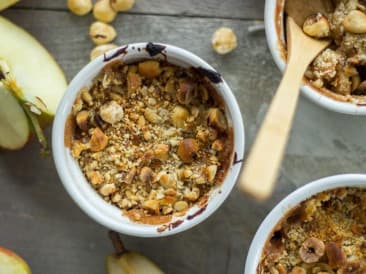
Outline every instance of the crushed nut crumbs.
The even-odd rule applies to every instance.
[[[301,273],[305,274],[309,273],[346,274],[366,274],[366,188],[339,188],[334,190],[320,193],[308,199],[292,210],[278,223],[264,247],[260,264],[257,269],[258,274],[288,273],[292,274]]]
[[[90,89],[83,88],[74,103],[69,125],[74,125],[71,141],[71,153],[78,162],[90,185],[102,196],[104,200],[121,208],[126,216],[134,221],[155,224],[169,222],[169,216],[175,215],[180,216],[206,196],[212,189],[223,181],[232,157],[233,136],[231,128],[227,121],[223,102],[207,79],[193,68],[187,69],[179,67],[160,61],[149,60],[127,65],[117,62],[107,65],[94,80]]]

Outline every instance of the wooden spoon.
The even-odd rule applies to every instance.
[[[259,200],[266,199],[272,192],[277,176],[289,135],[299,95],[299,88],[305,72],[308,66],[316,56],[330,44],[330,41],[316,40],[304,34],[301,28],[297,25],[292,17],[288,15],[287,20],[287,46],[288,50],[287,61],[287,67],[279,87],[273,99],[252,149],[243,171],[239,179],[239,186],[242,191],[247,192]],[[303,1],[305,0],[294,0],[294,2],[302,2],[307,4],[320,0]]]

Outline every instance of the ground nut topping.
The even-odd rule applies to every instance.
[[[116,63],[108,65],[94,80],[90,89],[83,89],[75,102],[71,116],[74,126],[71,147],[71,151],[91,185],[106,201],[119,207],[132,221],[154,224],[168,222],[172,215],[180,216],[196,203],[206,198],[210,190],[222,182],[232,159],[232,148],[233,140],[232,131],[227,121],[223,103],[205,76],[195,69],[183,69],[164,62],[150,60],[127,65]]]
[[[284,267],[284,273],[297,274],[321,273],[336,274],[348,273],[359,274],[366,274],[366,188],[341,188],[318,194],[307,200],[294,209],[282,220],[276,225],[274,231],[265,245],[260,263],[257,269],[257,274],[268,274],[277,273],[278,266]]]

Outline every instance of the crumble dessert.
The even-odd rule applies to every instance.
[[[366,2],[359,0],[333,0],[335,8],[333,12],[326,14],[317,13],[311,16],[306,20],[303,26],[304,32],[315,38],[324,38],[332,40],[332,44],[319,55],[316,58],[309,67],[305,75],[316,88],[324,88],[350,99],[352,97],[362,99],[366,99],[366,6]]]
[[[78,161],[82,171],[92,187],[108,202],[122,209],[125,215],[137,222],[156,224],[168,222],[173,215],[181,216],[192,206],[206,200],[209,192],[223,181],[232,159],[233,135],[227,120],[223,101],[200,69],[178,67],[162,61],[147,60],[126,65],[116,61],[106,66],[94,80],[90,88],[83,88],[74,103],[72,113],[68,123],[71,131],[66,128],[66,132],[71,132],[72,138],[66,137],[65,143],[70,143],[72,156]]]
[[[257,274],[308,274],[366,274],[366,188],[339,188],[334,190],[322,192],[308,199],[292,210],[276,225],[265,245],[260,263],[257,269]]]

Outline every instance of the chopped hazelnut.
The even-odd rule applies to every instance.
[[[88,178],[93,185],[98,185],[102,183],[103,183],[104,179],[103,175],[100,172],[96,171],[90,171],[86,173],[87,178]]]
[[[214,127],[221,131],[225,131],[227,128],[227,122],[226,118],[220,109],[216,108],[210,108],[208,112],[208,123],[209,125]]]
[[[141,181],[145,183],[149,183],[153,180],[154,176],[154,173],[151,168],[145,166],[141,169],[139,177]]]
[[[144,202],[143,205],[144,208],[149,210],[155,213],[156,214],[158,214],[160,209],[159,201],[155,200],[148,200]]]
[[[179,201],[174,204],[174,209],[179,212],[180,212],[184,211],[188,209],[188,203],[184,201]]]
[[[211,165],[207,167],[206,167],[204,171],[205,177],[206,175],[207,180],[209,183],[213,183],[217,172],[218,167],[216,166],[218,165]]]
[[[171,188],[175,189],[176,187],[176,182],[172,175],[170,174],[164,173],[166,172],[160,172],[158,178],[159,176],[159,181],[160,185],[167,189]]]
[[[103,196],[107,196],[114,193],[116,191],[116,187],[115,184],[111,183],[112,184],[104,184],[99,190],[99,191]]]
[[[76,123],[78,126],[82,131],[86,131],[88,130],[88,126],[89,112],[84,110],[85,111],[80,111],[76,116]]]
[[[110,101],[101,106],[99,113],[100,117],[106,122],[112,124],[114,124],[122,120],[123,116],[123,110],[121,106],[115,101]]]
[[[328,20],[326,16],[320,13],[318,13],[308,17],[305,21],[303,25],[303,31],[308,35],[315,38],[324,38],[329,37],[330,33],[330,26]]]
[[[169,152],[170,148],[169,145],[165,144],[159,144],[155,146],[154,151],[154,157],[162,161],[166,161],[167,160],[169,156]]]
[[[328,262],[330,266],[330,267],[334,268],[336,267],[340,267],[344,265],[346,261],[346,257],[343,251],[337,244],[333,242],[330,242],[326,244],[325,248],[326,254],[328,258]]]
[[[188,117],[189,117],[189,113],[187,109],[181,106],[175,106],[171,113],[171,123],[175,126],[179,128],[185,127],[184,126],[184,124]]]
[[[160,75],[161,71],[159,62],[154,60],[147,60],[149,61],[140,62],[138,65],[138,72],[143,76],[150,79],[154,78]]]
[[[290,274],[307,274],[307,273],[306,269],[303,268],[298,266],[296,266],[291,270]]]
[[[134,167],[133,167],[126,176],[124,180],[125,183],[127,184],[131,184],[137,172],[137,169]]]
[[[103,150],[108,144],[108,138],[98,126],[97,128],[95,128],[92,134],[90,141],[90,149],[95,152]]]
[[[211,146],[213,150],[220,151],[222,151],[224,148],[224,144],[222,140],[216,139],[218,140],[215,140],[212,144],[212,146]]]
[[[191,190],[187,189],[184,191],[184,197],[186,200],[194,202],[195,201],[199,198],[200,192],[199,188],[195,187]]]

